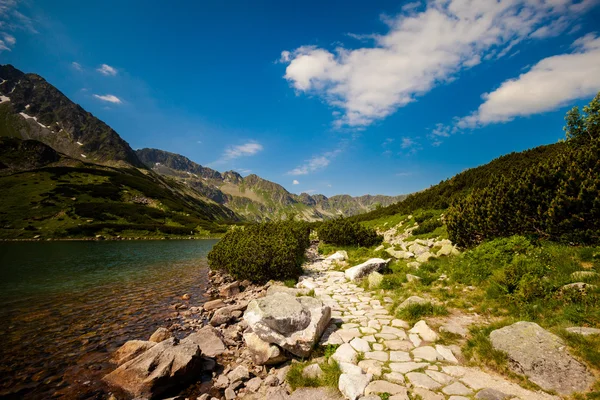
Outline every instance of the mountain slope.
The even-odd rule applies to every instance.
[[[24,139],[36,139],[50,146],[57,151],[74,158],[107,165],[143,167],[143,166],[129,145],[113,129],[73,102],[57,89],[36,74],[26,74],[9,65],[1,65],[0,70],[0,117],[3,127],[0,131],[0,136],[14,136]]]
[[[353,197],[346,195],[339,195],[328,198],[322,195],[311,195],[304,193],[298,195],[290,193],[282,186],[253,174],[243,177],[235,171],[229,171],[222,173],[200,165],[183,156],[156,149],[141,149],[135,151],[140,160],[149,168],[158,173],[180,180],[212,200],[225,205],[239,214],[253,220],[267,220],[280,218],[289,213],[297,214],[302,218],[308,220],[317,220],[342,215],[348,216],[371,210],[378,206],[386,206],[402,200],[407,196],[370,196]]]
[[[106,236],[161,236],[170,235],[183,236],[208,235],[224,231],[226,225],[236,221],[237,217],[231,210],[202,198],[194,191],[175,181],[166,182],[165,178],[144,169],[109,167],[83,162],[59,153],[39,141],[0,137],[0,239],[31,238],[39,235],[43,238],[92,236],[99,234]]]
[[[515,152],[499,157],[484,165],[466,170],[425,190],[410,195],[402,202],[378,209],[364,214],[353,216],[354,221],[368,221],[397,214],[409,214],[419,209],[446,209],[452,204],[465,198],[475,190],[486,188],[492,180],[501,175],[509,176],[514,171],[524,170],[544,160],[555,158],[564,151],[567,144],[562,142],[554,144],[541,146],[521,152]]]

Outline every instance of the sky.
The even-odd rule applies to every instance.
[[[202,165],[222,171],[235,170],[245,176],[252,173],[278,183],[294,193],[399,195],[425,189],[466,169],[481,165],[505,154],[555,142],[563,138],[564,114],[570,107],[586,105],[600,89],[600,0],[557,0],[307,1],[142,1],[0,0],[0,64],[10,63],[22,71],[39,74],[74,101],[115,129],[134,149],[150,147],[181,154]]]

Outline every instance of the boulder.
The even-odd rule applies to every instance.
[[[388,265],[391,259],[386,260],[379,258],[372,258],[363,263],[353,267],[347,269],[345,272],[346,277],[350,280],[355,281],[360,279],[366,276],[375,271],[380,271]]]
[[[348,259],[348,255],[346,251],[344,250],[340,250],[338,251],[337,251],[333,254],[327,257],[326,260],[333,261],[344,261]]]
[[[199,346],[203,354],[209,357],[215,357],[222,354],[227,350],[216,329],[209,325],[207,325],[196,332],[191,334],[180,343],[190,343]]]
[[[414,304],[425,304],[430,303],[429,301],[422,298],[418,296],[410,296],[398,306],[398,309],[403,309]]]
[[[377,272],[371,272],[373,273],[369,274],[368,279],[369,288],[374,289],[374,288],[378,288],[381,283],[383,280],[383,275]]]
[[[322,301],[315,298],[306,296],[296,297],[283,293],[276,294],[253,300],[249,304],[244,315],[244,319],[255,334],[263,341],[277,345],[295,355],[301,357],[307,357],[329,323],[331,316],[331,310],[329,306],[325,306]]]
[[[407,266],[410,268],[419,269],[421,263],[416,261],[411,262],[407,263]]]
[[[118,365],[120,365],[138,356],[142,353],[151,348],[156,344],[155,342],[138,340],[130,340],[121,346],[112,356],[111,361]]]
[[[572,293],[577,293],[586,294],[589,290],[594,290],[598,287],[596,285],[590,284],[583,282],[574,282],[576,283],[572,283],[562,286],[560,290],[563,293],[571,292]]]
[[[408,247],[408,250],[414,254],[415,256],[419,256],[424,253],[429,252],[429,247],[427,246],[422,245],[418,243],[414,243]]]
[[[437,256],[448,256],[452,254],[453,254],[454,247],[450,244],[444,244],[441,248],[437,253]]]
[[[420,263],[424,263],[428,261],[431,258],[435,257],[432,253],[428,252],[424,252],[416,258],[416,261]]]
[[[572,393],[585,391],[594,383],[594,377],[583,365],[569,354],[563,341],[557,336],[545,330],[535,323],[522,321],[491,332],[490,339],[493,347],[508,354],[509,366],[514,372],[525,375],[533,382],[545,390],[553,390],[563,395],[568,395]]]
[[[413,328],[409,330],[409,334],[410,333],[418,334],[424,341],[430,342],[434,342],[438,339],[438,335],[429,327],[425,321],[421,320],[416,323]]]
[[[171,337],[172,337],[172,335],[167,329],[163,327],[159,327],[151,336],[149,339],[150,342],[158,343],[163,341]]]
[[[417,281],[417,282],[421,280],[421,278],[415,275],[410,274],[406,274],[406,278],[408,282],[410,282]]]
[[[231,283],[221,287],[219,290],[219,295],[222,297],[226,298],[231,297],[240,293],[240,285],[238,281],[235,281]]]
[[[237,314],[236,311],[243,311],[247,306],[247,301],[243,301],[243,302],[233,305],[220,308],[215,311],[209,323],[213,326],[218,326],[222,324],[226,324],[236,317]]]
[[[280,348],[275,345],[266,342],[262,340],[253,332],[250,332],[243,335],[244,340],[255,364],[260,365],[273,365],[281,363],[287,360],[287,357]]]
[[[170,338],[155,345],[138,356],[126,362],[103,378],[108,384],[118,387],[135,397],[158,398],[164,393],[177,387],[181,387],[197,379],[202,371],[204,361],[199,346],[193,343],[177,343],[175,338]]]
[[[408,259],[412,257],[414,257],[414,255],[412,252],[402,251],[395,250],[393,247],[391,247],[385,250],[385,251],[393,257],[397,259]]]

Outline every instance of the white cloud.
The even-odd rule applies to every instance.
[[[223,160],[229,160],[245,156],[249,156],[254,155],[263,150],[263,146],[257,142],[251,141],[244,144],[239,145],[235,146],[231,146],[226,149],[223,156]]]
[[[407,149],[413,147],[416,143],[414,140],[406,137],[404,137],[403,139],[402,137],[401,148],[403,149]]]
[[[14,46],[16,43],[16,38],[13,36],[7,33],[3,33],[2,35],[5,43],[11,46]]]
[[[111,66],[106,64],[102,64],[98,69],[97,67],[97,71],[104,75],[109,76],[113,76],[117,75],[117,71],[118,72],[115,68]]]
[[[104,101],[116,104],[121,104],[122,102],[122,100],[118,98],[118,97],[111,94],[102,95],[94,94],[93,96],[98,99]]]
[[[390,30],[384,35],[373,35],[374,45],[355,49],[337,48],[332,51],[314,46],[303,46],[291,52],[282,52],[280,61],[289,63],[284,76],[297,91],[317,95],[323,98],[332,106],[343,111],[335,120],[336,126],[364,127],[391,114],[398,108],[406,105],[439,84],[455,79],[458,73],[481,62],[503,56],[513,47],[526,38],[540,38],[555,35],[568,27],[575,17],[595,4],[598,0],[585,0],[575,3],[569,0],[511,0],[489,1],[465,0],[431,0],[420,11],[416,11],[416,5],[412,4],[402,13],[386,20]]]
[[[294,179],[292,183],[294,184],[292,185],[298,185],[300,182],[299,181]]]
[[[305,163],[299,166],[288,172],[289,175],[306,175],[313,172],[326,168],[331,162],[334,158],[342,152],[342,149],[337,149],[332,151],[324,153],[320,155],[315,156],[305,161]]]
[[[0,52],[5,51],[11,51],[11,50],[6,44],[3,40],[0,40]]]
[[[72,62],[71,65],[73,68],[79,71],[82,71],[83,67],[82,69],[81,63],[80,65],[78,62]]]
[[[519,116],[526,116],[554,110],[575,100],[592,97],[600,91],[600,38],[593,34],[589,34],[573,42],[573,52],[554,56],[543,59],[517,78],[508,80],[502,83],[499,88],[482,96],[484,101],[475,112],[468,116],[456,120],[453,127],[436,128],[434,132],[439,131],[450,133],[466,128],[473,128],[493,123],[510,121]]]

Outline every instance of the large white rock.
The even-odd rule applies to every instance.
[[[379,258],[372,258],[363,263],[356,266],[350,268],[345,271],[345,274],[348,279],[354,281],[358,280],[368,275],[372,272],[381,270],[388,265],[391,259],[386,260]]]
[[[338,383],[338,388],[345,398],[349,400],[355,400],[362,396],[367,386],[372,379],[372,374],[341,374]]]
[[[332,356],[333,359],[339,363],[345,363],[356,364],[358,356],[358,354],[354,348],[348,343],[344,343],[337,348],[335,352]]]
[[[427,325],[425,321],[421,320],[422,321],[417,322],[414,326],[409,332],[418,334],[423,340],[429,342],[433,342],[438,339],[438,335]]]
[[[514,372],[525,375],[533,382],[545,390],[553,390],[563,395],[568,395],[574,392],[584,392],[593,384],[594,378],[584,365],[571,356],[566,349],[565,343],[557,336],[545,330],[535,323],[522,321],[490,332],[490,338],[493,348],[507,353],[509,360],[509,366]]]
[[[344,250],[338,250],[333,254],[327,257],[326,260],[335,261],[344,261],[348,259],[348,255],[346,251]]]
[[[294,297],[285,293],[276,293],[276,294],[253,300],[249,303],[243,318],[255,334],[263,341],[277,345],[300,357],[307,357],[329,323],[331,316],[331,309],[316,298],[304,296],[300,297]]]
[[[408,249],[411,252],[416,256],[420,256],[420,255],[429,251],[429,247],[428,246],[424,246],[418,243],[413,243],[415,244],[410,245]]]

